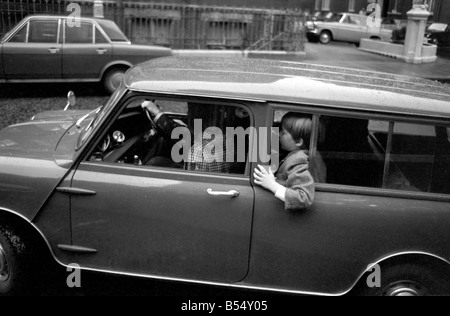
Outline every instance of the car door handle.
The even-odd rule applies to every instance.
[[[59,48],[49,48],[49,52],[52,54],[60,53],[59,52]]]
[[[96,50],[98,54],[102,55],[103,54],[107,52],[107,49],[104,49],[100,48]]]
[[[227,192],[219,191],[214,191],[210,188],[206,190],[209,195],[218,196],[225,196],[234,197],[238,197],[240,193],[239,192],[235,190],[231,190]]]

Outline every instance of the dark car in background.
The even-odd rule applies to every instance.
[[[33,281],[29,276],[38,271],[50,273],[45,259],[50,258],[66,268],[76,264],[84,270],[223,287],[316,295],[343,295],[350,292],[373,295],[450,295],[450,88],[434,81],[375,72],[272,60],[239,58],[167,58],[155,59],[136,65],[127,71],[121,84],[104,106],[92,111],[71,110],[37,114],[29,121],[9,126],[0,132],[0,294],[22,293],[32,285],[48,286],[46,282]],[[281,160],[277,138],[281,119],[288,111],[311,118],[309,163],[322,176],[316,179],[314,203],[308,210],[286,211],[284,202],[255,184],[253,170],[259,165],[269,165]],[[164,116],[192,128],[199,113],[208,113],[214,136],[214,151],[219,152],[224,134],[236,136],[236,147],[241,148],[242,158],[230,159],[240,167],[225,170],[188,168],[178,160],[180,147],[191,143],[190,133],[182,128],[171,135],[180,143],[170,146],[174,139],[159,131],[153,119],[141,107],[143,100],[153,100],[165,112]],[[234,129],[233,113],[246,112],[248,121]]]
[[[450,47],[450,26],[449,24],[441,23],[432,23],[427,29],[425,35],[429,43],[437,45],[439,47],[443,47],[447,48]]]
[[[154,58],[172,55],[171,49],[163,47],[147,45],[133,45],[113,21],[105,19],[84,17],[76,18],[65,16],[33,15],[25,18],[0,39],[0,82],[102,82],[106,90],[111,93],[117,88],[126,70],[135,64]]]

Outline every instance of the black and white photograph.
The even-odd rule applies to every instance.
[[[299,297],[409,296],[450,296],[450,0],[0,0],[0,296],[73,297],[110,296],[142,296],[169,312],[278,312],[289,306],[298,309]]]

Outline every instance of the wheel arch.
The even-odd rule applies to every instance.
[[[125,60],[120,60],[118,61],[114,61],[109,63],[102,68],[100,75],[100,80],[103,80],[108,71],[115,68],[125,68],[127,69],[132,67],[133,65],[133,64]]]
[[[428,268],[432,268],[437,270],[442,276],[446,275],[445,281],[450,284],[450,262],[442,257],[430,253],[422,252],[405,252],[391,255],[381,258],[375,262],[367,264],[367,269],[361,273],[357,280],[348,293],[358,292],[357,291],[361,286],[365,286],[366,278],[374,266],[378,265],[380,267],[381,277],[383,274],[383,270],[389,267],[401,265],[406,264],[413,264],[426,266]]]
[[[327,28],[323,29],[322,29],[319,34],[319,35],[325,32],[327,32],[331,35],[331,39],[335,38],[334,37],[334,34],[332,30]]]
[[[5,208],[0,207],[0,226],[4,226],[6,230],[11,230],[14,234],[18,234],[19,231],[21,236],[24,236],[32,242],[33,246],[37,246],[39,251],[44,251],[47,256],[47,258],[51,258],[57,262],[56,258],[48,241],[42,232],[28,219],[22,215],[18,212]]]

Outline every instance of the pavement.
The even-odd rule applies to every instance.
[[[360,50],[354,45],[346,43],[338,43],[334,42],[327,45],[323,45],[319,43],[311,43],[309,42],[305,44],[305,52],[299,53],[277,52],[270,51],[254,52],[245,52],[234,50],[218,50],[214,51],[210,50],[175,50],[173,54],[183,56],[211,56],[260,58],[297,61],[307,63],[360,69],[391,73],[435,80],[443,82],[450,82],[450,51],[439,50],[437,61],[431,63],[411,64],[398,59]]]

